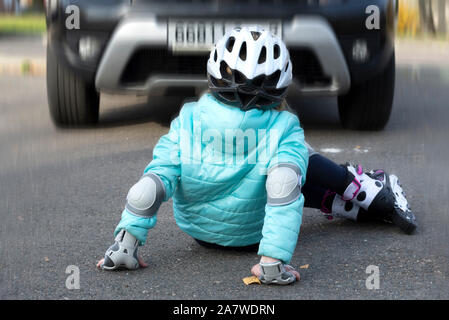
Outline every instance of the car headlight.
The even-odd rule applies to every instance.
[[[97,58],[100,52],[101,45],[99,41],[99,40],[94,37],[90,36],[85,36],[80,38],[78,50],[79,50],[79,55],[82,60],[86,62],[94,60]]]
[[[352,53],[352,57],[355,62],[359,63],[363,63],[369,60],[370,54],[368,47],[367,41],[364,39],[357,39],[353,44]]]

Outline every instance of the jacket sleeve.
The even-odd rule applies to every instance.
[[[272,206],[268,203],[265,208],[265,214],[264,225],[262,231],[262,239],[260,243],[258,254],[281,260],[284,263],[289,263],[295,250],[299,234],[302,218],[304,202],[304,197],[301,193],[299,198],[289,204],[278,206]],[[299,168],[301,176],[301,185],[304,186],[308,162],[308,151],[304,139],[304,134],[297,117],[292,115],[289,120],[285,131],[279,142],[279,146],[276,154],[269,164],[270,169],[282,163],[286,163],[295,165]]]
[[[170,200],[177,186],[180,177],[179,146],[180,124],[180,116],[172,121],[169,132],[160,138],[153,151],[153,159],[144,170],[144,174],[151,172],[157,175],[163,182],[165,194],[164,201]],[[150,217],[140,217],[132,214],[125,208],[122,213],[121,220],[115,230],[114,235],[121,231],[119,230],[125,229],[133,235],[139,240],[141,245],[145,244],[147,238],[148,230],[154,227],[157,221],[157,214]]]
[[[178,117],[172,121],[169,133],[161,137],[153,151],[153,159],[144,170],[144,174],[151,172],[159,176],[163,182],[165,189],[165,197],[164,202],[171,198],[178,184],[180,175],[180,149],[179,145],[180,133],[180,117]]]

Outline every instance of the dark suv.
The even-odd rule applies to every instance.
[[[142,94],[148,94],[155,91],[162,92],[169,88],[207,88],[206,65],[210,46],[230,28],[245,24],[258,24],[281,36],[289,48],[293,66],[294,88],[305,95],[337,96],[341,122],[345,128],[375,130],[382,129],[388,121],[391,111],[394,92],[395,70],[394,34],[397,11],[397,0],[147,0],[47,0],[48,47],[47,52],[47,82],[50,113],[56,125],[67,126],[93,124],[98,121],[99,107],[99,92]]]

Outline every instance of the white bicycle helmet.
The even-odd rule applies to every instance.
[[[207,66],[209,87],[214,96],[225,103],[234,105],[244,110],[255,108],[267,109],[277,107],[285,98],[288,86],[292,83],[292,65],[287,47],[280,38],[259,27],[255,26],[234,29],[226,34],[215,46],[211,51]]]

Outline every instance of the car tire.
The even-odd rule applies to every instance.
[[[393,54],[385,69],[380,74],[364,83],[355,86],[350,89],[349,93],[338,98],[338,102],[339,114],[341,123],[345,129],[360,130],[382,130],[388,122],[392,110],[395,84],[395,54]]]
[[[54,124],[58,127],[90,126],[98,123],[99,113],[99,105],[100,101],[99,94],[96,90],[94,83],[88,82],[72,71],[66,68],[58,59],[51,48],[47,46],[47,90],[48,102],[50,114]]]

